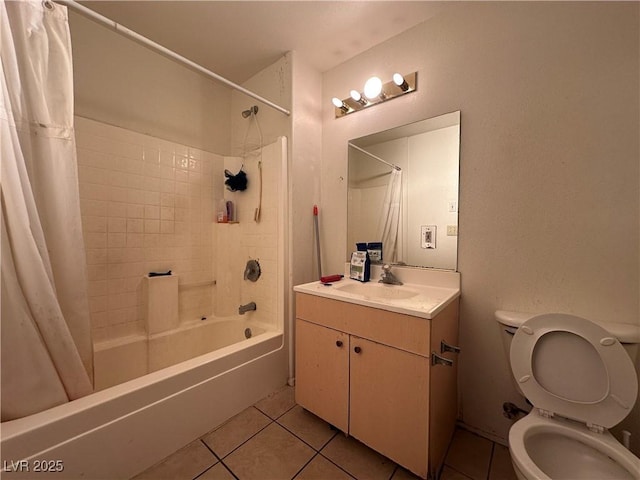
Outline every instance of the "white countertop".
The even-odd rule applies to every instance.
[[[459,273],[455,272],[427,270],[422,276],[414,271],[409,271],[404,267],[393,267],[393,274],[402,281],[409,280],[416,283],[405,283],[401,286],[389,285],[378,283],[379,274],[378,269],[372,269],[371,282],[364,283],[345,277],[339,281],[328,284],[324,284],[319,281],[295,286],[293,291],[361,305],[423,318],[432,319],[454,300],[460,296]]]

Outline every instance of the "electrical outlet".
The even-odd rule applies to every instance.
[[[437,228],[436,225],[421,225],[421,248],[426,249],[436,249],[436,232]]]
[[[457,236],[458,234],[458,226],[456,225],[447,225],[447,236]]]

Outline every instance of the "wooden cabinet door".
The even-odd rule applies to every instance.
[[[350,350],[350,418],[349,433],[370,447],[422,477],[426,479],[427,469],[429,402],[429,359],[424,357],[357,337],[352,336]]]
[[[345,333],[308,322],[300,319],[296,319],[296,346],[295,350],[296,368],[295,398],[297,403],[344,432],[348,432],[349,378],[349,336]]]

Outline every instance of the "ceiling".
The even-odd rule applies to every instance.
[[[308,64],[322,73],[364,51],[434,16],[444,8],[444,3],[425,1],[242,1],[145,1],[131,0],[127,1],[82,1],[83,5],[139,33],[230,80],[240,84],[274,62],[288,51],[294,50]]]

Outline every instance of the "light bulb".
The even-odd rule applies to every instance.
[[[393,77],[393,82],[404,91],[406,91],[410,88],[408,84],[402,75],[398,73],[394,73],[392,79]]]
[[[359,92],[355,90],[351,90],[350,95],[352,99],[358,103],[363,106],[365,106],[369,103],[366,99],[362,98],[362,96]]]
[[[374,77],[369,78],[366,82],[364,86],[364,95],[369,99],[374,99],[380,96],[382,89],[382,82],[379,78],[374,76]]]
[[[332,100],[333,105],[341,111],[343,115],[348,113],[350,109],[350,107],[337,97],[333,97]]]

